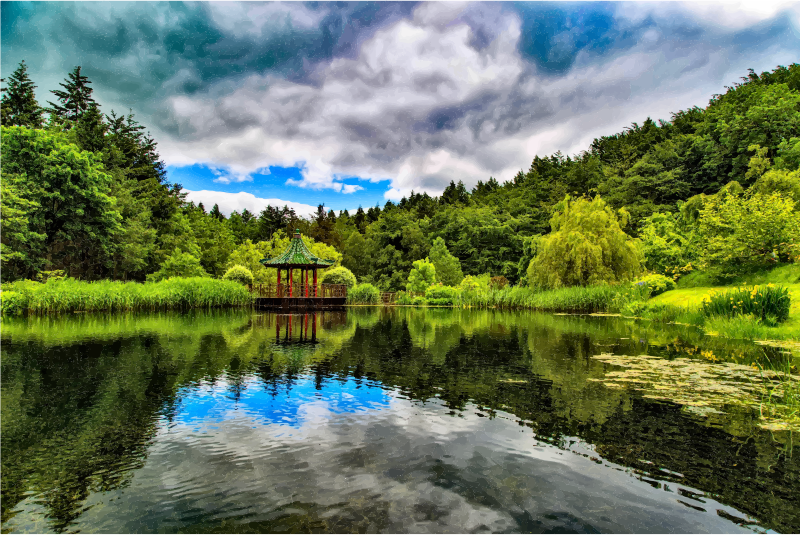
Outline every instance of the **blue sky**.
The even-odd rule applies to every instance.
[[[104,111],[132,111],[156,138],[171,181],[182,183],[194,200],[219,204],[223,211],[285,203],[306,214],[321,202],[334,209],[365,207],[402,197],[413,190],[438,194],[453,179],[471,186],[492,176],[504,181],[528,166],[535,155],[584,150],[594,137],[617,132],[634,121],[669,117],[670,112],[700,105],[753,69],[761,71],[796,61],[800,54],[799,4],[766,1],[743,3],[674,2],[576,3],[353,3],[1,2],[2,42],[0,67],[5,76],[24,58],[43,105],[71,68],[81,64]]]

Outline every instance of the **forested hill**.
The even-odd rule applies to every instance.
[[[330,244],[342,254],[341,262],[360,279],[391,290],[404,288],[413,261],[426,257],[435,238],[442,237],[451,253],[460,259],[464,274],[503,275],[514,283],[524,277],[538,236],[548,233],[553,210],[567,196],[601,196],[612,208],[624,208],[630,215],[626,231],[636,237],[652,213],[677,212],[682,203],[701,194],[712,195],[733,180],[747,189],[772,165],[795,172],[800,164],[800,64],[760,74],[751,71],[742,82],[711,98],[707,107],[679,111],[666,121],[645,120],[615,135],[598,138],[580,155],[535,156],[530,168],[503,182],[491,177],[468,191],[462,183],[451,184],[439,198],[413,193],[399,202],[337,215],[320,207],[315,218],[302,221],[288,208],[270,207],[259,214],[234,213],[226,219],[215,206],[210,210],[185,202],[177,185],[167,185],[154,142],[130,116],[103,115],[91,98],[90,82],[76,69],[65,83],[45,123],[23,65],[9,78],[3,98],[3,279],[33,277],[39,270],[64,269],[77,277],[143,279],[178,250],[198,258],[206,272],[218,277],[231,262],[270,251],[275,239],[296,227],[318,242]],[[64,167],[64,162],[81,168],[68,177],[42,171],[49,166]],[[68,208],[56,198],[68,191],[77,198]],[[45,187],[29,177],[48,176]]]

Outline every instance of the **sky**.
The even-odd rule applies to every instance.
[[[132,112],[155,138],[171,182],[181,183],[192,200],[229,211],[288,204],[301,214],[309,214],[321,203],[334,211],[397,201],[412,191],[437,195],[452,181],[462,181],[469,187],[492,176],[502,182],[529,167],[534,156],[585,151],[595,137],[613,134],[645,118],[669,119],[671,112],[706,103],[753,69],[760,72],[798,61],[800,54],[800,3],[767,1],[714,3],[696,2],[559,3],[455,2],[408,3],[114,2],[0,2],[0,70],[5,77],[24,59],[43,106],[70,70],[80,64],[103,111]]]

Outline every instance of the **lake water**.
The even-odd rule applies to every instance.
[[[771,349],[712,339],[686,329],[654,327],[620,318],[438,309],[352,308],[347,311],[290,316],[244,311],[74,316],[4,320],[2,331],[2,532],[646,532],[800,532],[800,455],[789,432],[771,433],[758,428],[755,414],[742,408],[701,415],[673,403],[649,399],[634,389],[609,388],[602,380],[615,367],[591,357],[603,353],[658,356],[669,359],[705,348],[729,359],[781,358]]]

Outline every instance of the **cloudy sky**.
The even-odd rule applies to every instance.
[[[303,212],[321,202],[336,210],[397,200],[412,190],[438,194],[452,179],[470,185],[493,176],[502,181],[527,168],[534,156],[560,151],[571,154],[587,148],[593,137],[615,133],[636,120],[668,118],[671,112],[705,103],[752,68],[759,72],[800,59],[800,4],[782,2],[688,3],[333,3],[2,2],[1,67],[5,77],[25,58],[43,105],[71,68],[81,64],[105,112],[131,110],[156,138],[171,181],[182,183],[193,199],[219,203],[223,211],[288,203]]]

